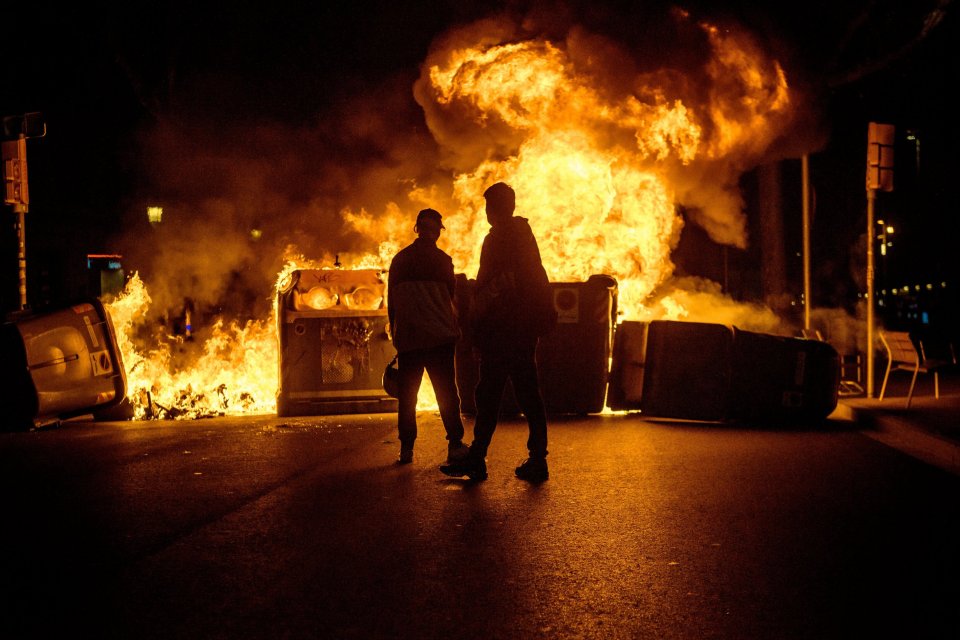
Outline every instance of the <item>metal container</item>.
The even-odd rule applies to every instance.
[[[126,395],[126,378],[112,320],[99,298],[88,298],[62,309],[27,316],[0,327],[0,347],[3,365],[7,368],[8,376],[0,394],[0,401],[14,429],[27,429],[56,423],[68,418],[102,411],[118,405]]]
[[[650,417],[710,421],[738,421],[772,423],[823,420],[836,408],[839,388],[839,355],[829,343],[746,331],[720,324],[668,321],[652,321],[647,327],[642,359],[642,392],[639,404],[640,411]],[[614,360],[614,369],[620,371],[626,369],[618,354]],[[632,398],[630,403],[623,401],[616,408],[635,408],[637,402]],[[624,387],[621,375],[617,384]],[[637,360],[635,354],[628,362]]]
[[[549,283],[558,317],[557,326],[540,340],[537,356],[539,368],[541,390],[547,414],[585,414],[602,412],[604,406],[617,305],[618,285],[614,278],[604,275],[592,275],[584,282],[553,282]],[[472,414],[476,412],[474,392],[478,378],[478,364],[467,334],[457,345],[457,377],[464,413]],[[475,282],[458,274],[457,303],[461,319],[466,323]],[[500,412],[510,416],[519,413],[512,387],[508,382]]]
[[[733,419],[744,421],[813,421],[825,419],[837,406],[840,383],[840,355],[827,342],[744,331],[734,328],[730,398],[730,414]]]
[[[641,412],[652,417],[710,421],[720,421],[730,418],[731,355],[733,346],[733,330],[725,325],[706,323],[667,321],[651,321],[648,326],[644,357],[643,387],[640,405]]]
[[[383,370],[396,353],[387,333],[387,311],[384,305],[385,284],[380,271],[372,269],[354,270],[295,270],[287,277],[278,290],[279,383],[277,399],[278,416],[392,412],[397,410],[397,400],[387,395],[382,385]]]
[[[637,321],[623,321],[615,327],[614,342],[606,403],[609,408],[616,411],[627,410],[639,410],[641,405],[645,367],[645,358],[648,323]]]

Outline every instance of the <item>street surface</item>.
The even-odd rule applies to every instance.
[[[720,638],[739,639],[960,638],[960,478],[865,436],[854,423],[840,420],[802,427],[759,427],[644,420],[635,414],[555,419],[550,423],[550,481],[533,487],[512,476],[524,453],[525,423],[507,420],[498,427],[488,459],[489,481],[474,484],[438,473],[445,451],[442,428],[434,413],[421,413],[415,463],[396,466],[395,414],[279,418],[271,416],[180,421],[110,422],[76,421],[29,433],[0,433],[0,474],[3,489],[1,638],[224,638]]]

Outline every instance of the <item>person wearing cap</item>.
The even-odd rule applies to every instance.
[[[539,384],[536,354],[539,339],[553,327],[557,320],[548,278],[542,263],[537,241],[526,218],[515,216],[515,191],[508,185],[499,181],[484,192],[487,219],[491,227],[483,242],[471,311],[472,341],[479,356],[479,379],[475,390],[476,412],[473,441],[465,458],[440,465],[441,472],[450,476],[482,480],[487,478],[486,456],[496,425],[507,380],[511,380],[517,402],[528,423],[527,458],[515,470],[516,477],[531,482],[541,482],[548,479],[547,454],[547,420]]]
[[[464,434],[460,398],[455,375],[455,347],[460,335],[454,308],[455,277],[451,257],[435,245],[444,227],[440,212],[429,208],[419,211],[414,229],[418,237],[394,256],[389,267],[386,296],[390,334],[398,355],[398,431],[400,443],[399,464],[412,463],[417,430],[416,404],[424,372],[428,374],[434,389],[448,444],[448,462],[466,456],[467,448],[462,441]]]

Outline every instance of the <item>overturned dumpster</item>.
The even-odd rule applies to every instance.
[[[125,399],[126,378],[113,324],[108,312],[99,299],[91,296],[63,308],[30,314],[0,326],[0,360],[5,368],[5,382],[0,388],[0,404],[5,410],[4,425],[7,430],[23,430],[55,424],[72,417],[95,413],[115,407]]]
[[[837,405],[840,374],[840,356],[829,343],[746,331],[723,324],[670,321],[624,322],[617,327],[611,369],[608,405],[613,410],[638,410],[647,417],[704,421],[785,422],[822,420],[831,414]]]
[[[346,270],[306,269],[292,271],[278,288],[277,313],[279,348],[279,384],[277,396],[277,415],[282,416],[391,412],[397,410],[397,401],[385,392],[382,385],[383,370],[396,353],[386,330],[388,320],[384,300],[385,285],[380,271],[373,269]]]

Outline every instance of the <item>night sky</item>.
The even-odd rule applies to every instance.
[[[500,11],[551,17],[559,29],[574,22],[619,42],[640,62],[686,54],[664,36],[670,7],[661,3],[385,2],[358,0],[348,3],[236,3],[222,7],[202,2],[131,3],[117,8],[62,7],[42,1],[5,8],[0,48],[3,76],[0,116],[42,112],[48,135],[28,141],[31,201],[26,223],[31,297],[65,298],[82,280],[83,255],[96,252],[124,254],[125,268],[149,273],[154,248],[145,242],[147,203],[203,201],[209,212],[224,208],[267,229],[278,211],[320,206],[335,212],[346,204],[364,207],[353,165],[400,162],[388,152],[398,137],[428,160],[436,153],[411,89],[433,41],[451,28]],[[897,226],[894,248],[882,271],[886,279],[912,285],[941,277],[960,287],[955,249],[960,233],[953,183],[960,170],[955,109],[947,97],[958,74],[958,9],[955,2],[924,2],[867,1],[844,3],[815,1],[761,10],[754,2],[688,3],[681,6],[709,20],[733,19],[753,32],[785,68],[792,85],[805,91],[810,109],[802,144],[785,151],[784,184],[788,191],[798,184],[800,155],[809,154],[815,206],[813,227],[815,298],[823,305],[846,304],[857,289],[857,250],[865,225],[864,157],[867,121],[887,122],[897,126],[896,190],[878,196],[877,213]],[[207,241],[164,259],[196,261],[196,280],[255,272],[266,278],[277,266],[273,259],[248,255],[220,269],[196,254],[212,252]],[[799,197],[794,190],[783,201],[790,287],[799,289]],[[1,301],[6,312],[17,307],[13,225],[4,225]],[[680,270],[711,269],[697,264],[697,240],[682,242],[676,259]],[[318,235],[323,231],[293,219],[274,235]],[[759,250],[754,246],[738,255],[747,262]],[[350,237],[329,237],[328,244],[349,243]],[[196,220],[178,220],[184,234]],[[743,188],[749,193],[752,177],[746,175]],[[323,178],[290,180],[295,175]],[[743,296],[757,293],[743,285]]]

